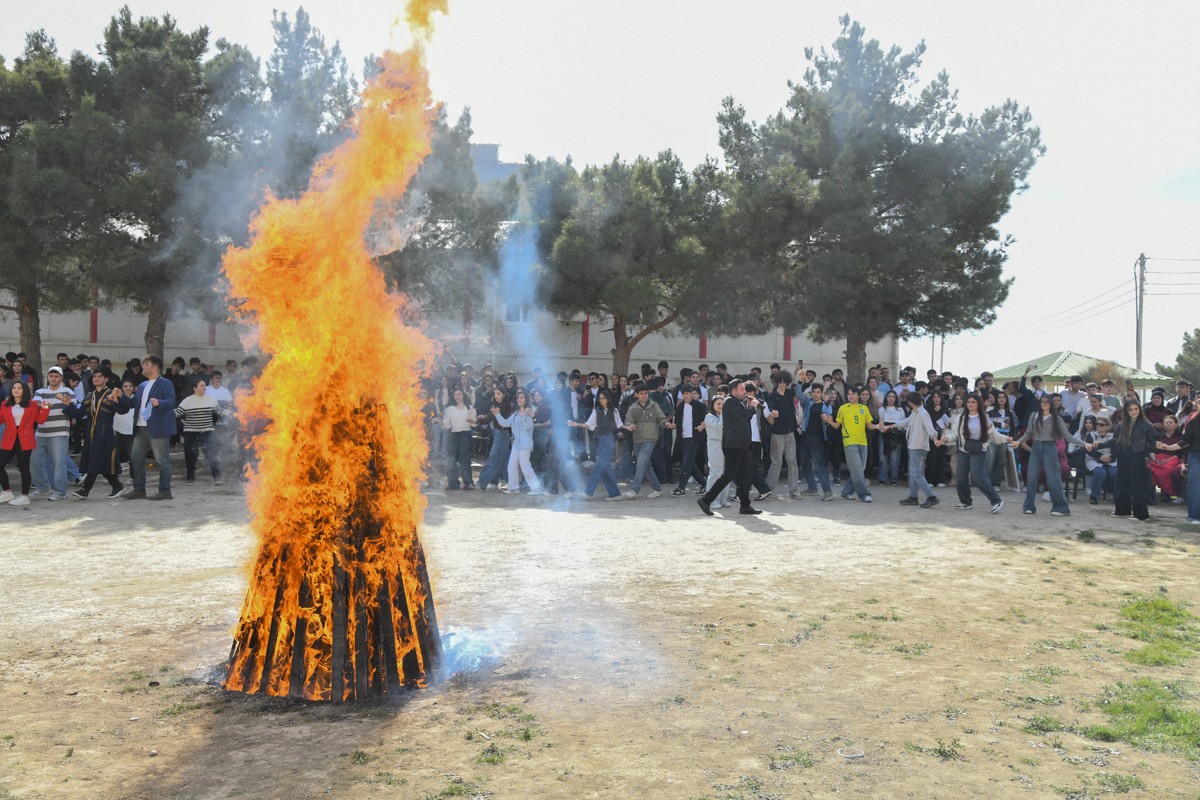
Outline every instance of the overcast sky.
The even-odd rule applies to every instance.
[[[1016,281],[994,324],[977,333],[946,338],[945,367],[970,375],[1066,348],[1132,365],[1136,354],[1132,273],[1139,252],[1153,259],[1149,263],[1143,367],[1175,360],[1183,333],[1200,325],[1200,106],[1195,101],[1200,55],[1193,36],[1200,27],[1200,5],[1183,2],[1099,6],[1080,2],[931,3],[672,0],[662,1],[450,0],[450,16],[439,20],[430,54],[431,81],[453,116],[470,106],[477,142],[499,142],[503,159],[570,155],[580,164],[674,150],[690,165],[718,152],[715,118],[723,97],[733,95],[757,120],[780,109],[805,68],[804,47],[828,47],[839,31],[838,17],[847,10],[886,46],[926,44],[925,75],[947,70],[963,111],[978,112],[1009,97],[1030,108],[1048,149],[1000,229],[1015,237],[1006,271]],[[10,60],[22,49],[24,32],[45,27],[64,53],[77,48],[94,55],[105,24],[118,7],[96,0],[1,0],[0,53]],[[296,6],[244,0],[129,0],[135,16],[171,13],[186,30],[207,24],[213,41],[222,37],[248,45],[261,58],[271,52],[271,10]],[[405,34],[393,25],[402,3],[377,0],[311,0],[302,4],[329,41],[338,39],[356,69],[365,55],[405,43]],[[930,341],[902,343],[901,359],[923,369],[930,364]]]

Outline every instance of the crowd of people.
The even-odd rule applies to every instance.
[[[937,490],[954,485],[959,510],[973,509],[977,492],[994,514],[1004,509],[1003,491],[1024,491],[1023,513],[1036,514],[1040,496],[1055,517],[1071,514],[1068,486],[1083,487],[1089,504],[1112,503],[1114,516],[1148,519],[1152,504],[1187,504],[1187,521],[1200,525],[1200,407],[1188,380],[1152,390],[1146,403],[1131,384],[1119,389],[1113,379],[1091,384],[1074,375],[1060,392],[1049,392],[1031,367],[1022,378],[997,385],[987,371],[974,380],[929,370],[923,380],[908,366],[893,379],[887,366],[872,367],[862,382],[849,381],[841,368],[820,376],[800,361],[790,370],[774,364],[735,375],[722,363],[678,370],[663,361],[630,375],[534,370],[529,377],[453,362],[432,377],[426,391],[431,485],[445,481],[445,488],[587,498],[613,501],[686,496],[691,488],[704,514],[736,502],[740,514],[761,513],[752,503],[770,498],[873,501],[876,487],[908,485],[900,504],[929,509],[941,504]],[[43,376],[28,369],[24,354],[10,352],[0,359],[0,502],[26,506],[34,499],[88,499],[99,477],[108,482],[107,498],[163,500],[172,498],[171,447],[182,447],[187,483],[195,482],[201,459],[215,486],[228,473],[241,477],[249,455],[248,436],[236,423],[235,391],[255,380],[258,360],[227,361],[224,372],[195,358],[165,364],[156,355],[115,364],[95,356],[60,354]],[[152,465],[157,471],[157,492],[147,493],[147,476]],[[10,463],[20,476],[10,481]]]
[[[253,380],[258,362],[253,358],[226,362],[225,372],[194,357],[188,363],[178,357],[168,366],[156,355],[115,364],[111,360],[83,354],[73,357],[61,352],[43,376],[28,368],[24,353],[7,352],[0,360],[0,503],[27,505],[40,497],[52,502],[91,496],[97,479],[102,477],[108,484],[107,498],[172,500],[171,447],[183,447],[186,483],[194,483],[201,456],[215,486],[223,483],[222,460],[233,460],[239,476],[247,451],[232,421],[236,388]],[[157,492],[147,494],[147,474],[151,466],[157,471]],[[12,482],[7,467],[14,463],[20,478]]]
[[[432,474],[450,490],[472,489],[596,499],[602,483],[607,501],[686,496],[691,483],[703,513],[735,502],[743,515],[761,513],[752,503],[770,498],[873,501],[872,487],[908,485],[900,504],[929,509],[941,504],[937,490],[954,485],[959,510],[973,509],[977,492],[993,514],[1004,509],[1003,491],[1024,492],[1022,512],[1035,515],[1040,497],[1055,517],[1071,514],[1068,487],[1083,485],[1088,504],[1112,503],[1112,515],[1146,521],[1152,504],[1187,504],[1187,522],[1200,525],[1200,475],[1187,464],[1200,465],[1200,405],[1186,379],[1152,390],[1146,403],[1132,384],[1106,379],[1093,384],[1073,375],[1061,391],[1050,392],[1031,366],[1020,379],[997,385],[988,371],[973,380],[930,369],[920,381],[914,367],[903,368],[893,380],[889,367],[873,366],[861,381],[848,380],[840,368],[820,376],[801,361],[791,370],[776,364],[735,375],[723,364],[686,367],[673,374],[667,361],[629,375],[561,371],[551,376],[536,368],[527,376],[454,362],[430,379],[427,408]]]

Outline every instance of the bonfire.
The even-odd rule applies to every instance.
[[[315,166],[307,191],[297,199],[269,198],[253,220],[249,246],[230,249],[223,260],[237,318],[256,329],[260,349],[271,357],[251,393],[240,401],[243,416],[265,421],[253,444],[256,457],[248,488],[252,530],[259,537],[247,594],[227,666],[227,690],[340,702],[425,686],[438,678],[440,644],[430,583],[417,530],[425,504],[419,487],[428,450],[423,434],[419,380],[432,349],[430,340],[402,323],[405,299],[390,294],[363,238],[380,209],[395,208],[429,149],[435,112],[420,44],[429,35],[431,11],[445,11],[445,0],[411,0],[406,9],[419,43],[404,53],[386,52],[364,91],[347,140]],[[381,383],[378,364],[410,366]]]

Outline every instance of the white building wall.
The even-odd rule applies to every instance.
[[[42,364],[48,366],[53,363],[58,352],[66,352],[72,356],[83,353],[122,362],[145,354],[144,338],[147,316],[124,311],[99,309],[97,313],[97,337],[94,343],[90,341],[90,313],[86,311],[66,313],[45,313],[41,314]],[[228,358],[241,359],[244,354],[236,326],[223,322],[216,325],[215,345],[209,346],[209,324],[196,316],[168,322],[166,330],[164,353],[168,362],[178,355],[187,360],[194,356],[209,364],[223,365]],[[20,351],[18,322],[15,314],[7,312],[0,316],[0,352]]]

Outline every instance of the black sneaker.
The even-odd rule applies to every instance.
[[[758,515],[762,513],[761,509],[757,509],[752,507],[748,507],[744,508],[740,508],[739,511],[740,514],[751,515]]]
[[[146,499],[147,496],[145,490],[134,490],[123,496],[123,499],[127,500]]]
[[[914,497],[909,497],[899,501],[899,505],[910,506],[916,506],[920,505],[920,501]]]
[[[682,489],[677,488],[673,490],[669,493],[673,496],[686,496],[686,491]]]
[[[88,495],[88,492],[82,489],[79,489],[72,492],[73,496],[79,499],[87,499]]]
[[[755,499],[756,501],[760,501],[770,497],[774,494],[773,490],[769,489],[767,491],[759,493]]]
[[[121,497],[130,490],[125,487],[118,487],[113,489],[108,496],[108,499],[115,499]]]
[[[938,505],[940,500],[935,496],[929,496],[924,502],[920,504],[920,507],[926,509],[931,508]]]
[[[160,491],[156,494],[148,497],[147,499],[156,501],[169,500],[173,499],[172,495],[170,491]]]
[[[705,501],[703,497],[697,500],[698,505],[705,515],[710,516],[714,516],[714,512],[710,509],[710,504]]]

